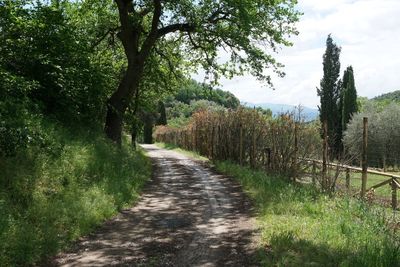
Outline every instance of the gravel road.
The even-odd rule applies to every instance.
[[[239,185],[230,178],[217,173],[204,163],[194,160],[176,152],[159,148],[153,145],[142,145],[153,162],[153,177],[144,190],[138,203],[130,209],[124,210],[116,217],[108,221],[91,235],[80,240],[71,250],[61,254],[53,261],[53,265],[58,266],[258,266],[254,258],[257,243],[255,225],[250,202],[243,193]]]

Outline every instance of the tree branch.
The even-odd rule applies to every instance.
[[[164,27],[158,30],[158,32],[157,36],[160,37],[161,37],[169,33],[176,32],[176,31],[187,32],[191,32],[195,31],[196,27],[192,24],[186,23],[178,23],[176,24],[172,24]]]
[[[154,5],[154,9],[152,21],[152,24],[150,32],[144,42],[141,49],[140,54],[145,58],[148,56],[156,41],[158,37],[158,27],[160,19],[162,13],[162,9],[161,0],[153,0]]]
[[[128,12],[128,3],[125,2],[127,1],[121,0],[115,0],[116,3],[119,11],[119,17],[122,31],[129,31],[131,28],[132,30],[132,25],[130,24]]]
[[[116,28],[111,28],[106,31],[93,45],[92,43],[91,50],[92,50],[98,46],[109,34],[115,34],[115,32],[121,27],[114,27]]]
[[[179,77],[175,71],[174,69],[174,65],[171,61],[168,56],[167,56],[162,52],[156,48],[155,47],[155,52],[162,58],[167,62],[168,66],[168,67],[170,71],[175,77],[177,80]]]

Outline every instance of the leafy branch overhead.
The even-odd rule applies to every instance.
[[[202,1],[165,1],[161,0],[147,1],[137,1],[115,0],[118,7],[121,30],[119,35],[123,43],[131,43],[135,48],[131,56],[137,55],[144,58],[148,56],[158,39],[167,39],[175,41],[183,41],[181,50],[189,61],[198,64],[208,70],[230,76],[248,71],[260,79],[270,82],[270,78],[263,72],[266,67],[271,67],[280,74],[284,74],[278,69],[281,65],[276,62],[273,57],[265,52],[268,48],[275,53],[280,45],[292,45],[286,38],[297,33],[294,25],[300,14],[294,10],[295,1],[265,1],[260,0],[254,1],[212,1],[208,0]],[[222,49],[230,54],[230,62],[217,63],[218,52]]]

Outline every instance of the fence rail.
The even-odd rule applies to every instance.
[[[368,174],[372,174],[391,178],[371,186],[365,192],[370,192],[380,187],[387,185],[391,187],[392,194],[391,195],[391,205],[393,209],[397,209],[398,205],[397,197],[397,193],[400,188],[400,176],[389,173],[373,170],[367,169],[366,172]],[[347,191],[350,191],[350,171],[363,172],[362,168],[344,164],[333,163],[329,162],[326,166],[338,168],[345,170],[346,174],[346,187]],[[313,168],[312,173],[313,177],[317,175],[315,165],[318,164],[323,164],[323,161],[314,159],[305,158],[301,158],[298,160],[312,163]],[[361,190],[354,195],[360,195]],[[313,183],[315,183],[315,178],[313,178]]]

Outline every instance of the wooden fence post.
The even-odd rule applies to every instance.
[[[267,154],[267,165],[269,171],[271,168],[272,159],[271,158],[271,148],[267,148],[266,150]]]
[[[316,183],[316,174],[317,176],[316,171],[316,163],[314,159],[312,162],[312,183],[315,187]]]
[[[293,165],[293,180],[295,183],[298,173],[298,161],[297,157],[298,151],[298,125],[295,121],[294,132],[294,148]]]
[[[239,161],[240,165],[243,165],[243,130],[241,122],[239,126],[240,127],[239,130],[240,133],[238,134],[240,135],[239,138]]]
[[[391,185],[392,189],[392,204],[391,202],[393,210],[396,210],[397,208],[397,186],[395,182],[395,178],[393,176],[392,179]]]
[[[350,169],[348,168],[346,168],[346,188],[348,195],[350,192]]]
[[[214,141],[215,129],[214,125],[212,125],[211,140],[210,154],[210,158],[213,159],[214,159]]]
[[[252,116],[252,139],[251,154],[251,161],[250,163],[252,168],[253,168],[255,167],[255,163],[256,159],[255,160],[256,148],[256,143],[255,126],[255,118],[256,120],[255,111],[255,107]]]
[[[329,186],[327,180],[327,166],[328,148],[328,137],[327,133],[328,131],[327,120],[325,119],[323,123],[323,153],[322,172],[322,189],[325,191]]]
[[[256,141],[255,126],[253,126],[252,141],[252,167],[254,168],[256,165]],[[255,123],[254,121],[253,123]]]
[[[193,128],[193,151],[198,151],[197,146],[197,125],[194,125]]]
[[[367,151],[368,131],[368,119],[369,118],[365,117],[363,119],[363,135],[362,154],[362,177],[361,194],[361,198],[364,198],[366,193],[367,179],[367,171],[368,167],[367,158]]]
[[[219,158],[221,147],[220,134],[220,130],[219,121],[217,122],[216,131],[216,139],[215,143],[216,142],[214,150],[215,158],[218,159],[219,159]]]

